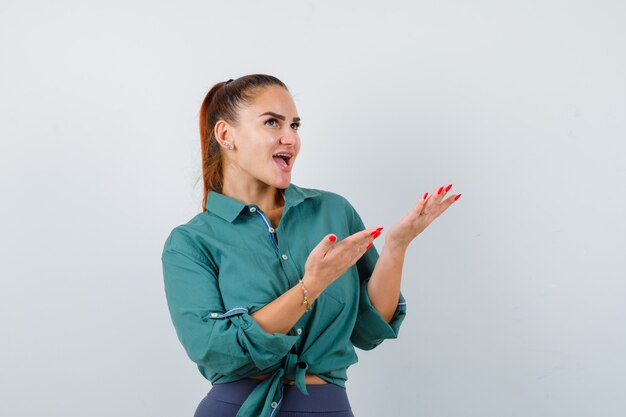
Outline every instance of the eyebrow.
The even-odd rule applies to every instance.
[[[269,111],[271,112],[266,112],[258,116],[260,117],[266,115],[270,115],[284,121],[286,120],[286,118],[285,116]],[[293,120],[294,122],[298,122],[301,120],[300,117],[294,117]]]

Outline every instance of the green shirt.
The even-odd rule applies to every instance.
[[[201,374],[213,384],[226,383],[265,373],[272,374],[255,388],[239,410],[238,417],[274,416],[280,408],[283,388],[282,377],[294,380],[301,393],[308,395],[305,382],[305,373],[312,373],[343,388],[347,379],[347,368],[358,361],[354,347],[369,351],[386,339],[397,338],[400,326],[406,316],[406,305],[402,293],[399,298],[397,308],[390,322],[385,321],[371,303],[367,291],[367,284],[379,256],[374,245],[358,261],[324,291],[311,305],[312,310],[304,314],[287,334],[266,332],[250,314],[268,304],[299,282],[304,275],[304,265],[311,250],[329,233],[334,233],[339,241],[365,228],[360,216],[345,198],[335,193],[290,185],[284,190],[285,204],[279,226],[274,229],[258,205],[244,203],[211,190],[207,200],[207,210],[172,230],[165,243],[162,255],[164,287],[170,315],[178,337],[190,359],[196,363]]]

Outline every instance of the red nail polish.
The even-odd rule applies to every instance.
[[[458,200],[461,196],[461,194],[457,195],[454,199],[454,201]]]
[[[369,245],[365,248],[368,249],[372,246],[372,243],[368,244]]]
[[[378,227],[376,230],[376,231],[380,231],[384,229],[384,227]]]
[[[449,186],[445,188],[446,193],[447,192],[452,188],[452,184],[449,185]]]
[[[428,195],[428,192],[427,192],[423,195],[423,199],[425,200]]]
[[[336,241],[336,237],[335,235],[331,235],[330,237],[329,235],[329,239],[331,242],[335,242]]]
[[[373,239],[375,239],[382,233],[379,231],[377,231],[372,234]]]
[[[442,193],[440,192],[442,192],[444,187],[442,185],[439,189],[437,195],[438,193],[438,195]]]

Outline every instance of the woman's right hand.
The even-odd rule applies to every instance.
[[[383,228],[375,228],[365,229],[347,237],[338,243],[334,234],[326,235],[322,240],[310,253],[305,264],[305,273],[303,279],[308,290],[315,299],[322,291],[331,284],[349,268],[357,262],[370,247],[374,239],[379,236]]]

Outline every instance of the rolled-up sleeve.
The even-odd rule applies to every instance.
[[[354,346],[364,350],[370,350],[381,344],[386,339],[393,339],[398,337],[400,327],[406,316],[406,302],[402,293],[400,293],[396,309],[389,323],[384,319],[372,304],[368,292],[368,284],[379,257],[379,255],[374,245],[357,261],[356,266],[359,277],[360,287],[360,293],[357,317],[355,325],[350,339]],[[351,234],[366,229],[358,213],[350,205],[352,222],[351,227]]]
[[[178,337],[189,358],[199,366],[217,374],[246,377],[259,374],[278,366],[299,337],[276,333],[267,333],[250,314],[256,306],[235,306],[225,310],[219,289],[217,268],[205,256],[188,248],[175,247],[168,238],[162,254],[164,285],[169,312]]]

